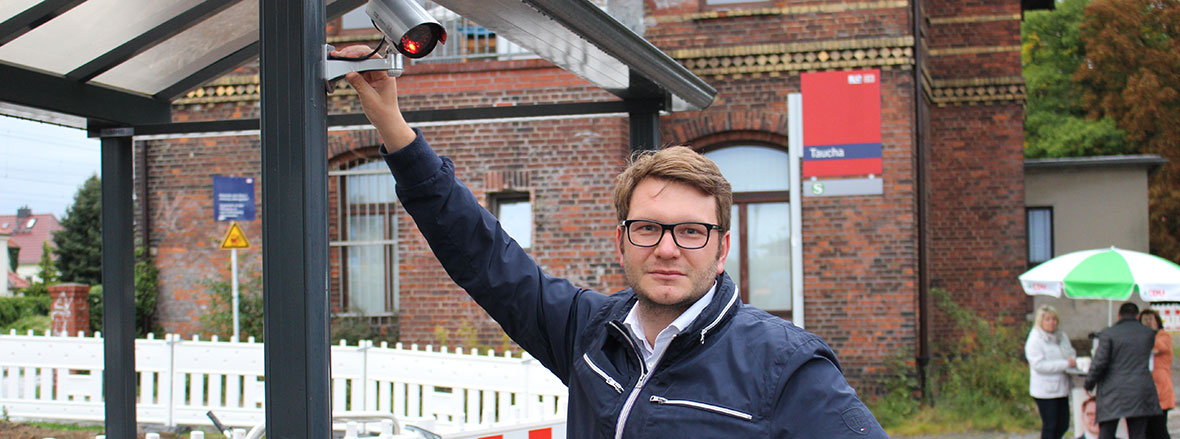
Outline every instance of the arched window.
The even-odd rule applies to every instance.
[[[744,302],[785,317],[784,313],[792,308],[791,286],[789,180],[789,155],[785,150],[766,146],[741,145],[720,148],[704,153],[716,163],[732,186],[734,197],[731,218],[731,244],[725,268],[738,286]]]
[[[397,247],[397,220],[395,182],[383,160],[371,159],[352,162],[328,173],[338,191],[332,215],[333,225],[330,246],[339,250],[339,278],[334,284],[338,289],[333,296],[339,297],[339,310],[344,313],[353,313],[371,316],[389,315],[398,311]]]

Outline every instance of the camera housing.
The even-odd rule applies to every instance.
[[[365,11],[390,43],[404,56],[415,59],[424,57],[431,53],[439,43],[445,44],[446,32],[441,24],[415,0],[368,0]]]

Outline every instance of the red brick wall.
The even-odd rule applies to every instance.
[[[255,136],[185,138],[136,142],[136,149],[147,148],[147,193],[145,197],[149,206],[150,242],[159,272],[159,296],[156,318],[165,331],[185,334],[204,333],[199,317],[209,312],[209,282],[230,282],[230,251],[219,249],[230,223],[214,221],[212,197],[212,176],[260,177],[260,140]],[[245,276],[261,275],[261,180],[255,180],[256,220],[238,222],[252,248],[239,250],[239,281],[245,283]]]
[[[1023,323],[1032,301],[1021,291],[1016,278],[1026,267],[1025,222],[1023,192],[1023,102],[1008,100],[931,107],[927,137],[929,156],[929,265],[931,286],[947,290],[956,302],[989,319],[1003,318],[1010,323]],[[929,0],[924,7],[930,19],[927,43],[930,52],[927,57],[928,76],[937,81],[970,81],[992,78],[1021,77],[1019,2]],[[946,341],[955,333],[952,322],[932,304],[932,339]]]
[[[930,175],[931,186],[930,227],[930,257],[932,286],[947,290],[956,301],[988,319],[1006,315],[1008,323],[1024,322],[1025,314],[1030,311],[1031,301],[1021,290],[1016,278],[1026,267],[1025,221],[1023,193],[1022,108],[1010,105],[979,105],[935,109],[932,116]],[[933,334],[951,334],[951,322],[936,309]]]
[[[52,334],[56,336],[67,336],[90,335],[90,321],[89,304],[87,299],[90,286],[76,283],[66,283],[50,286],[48,289],[51,300],[50,305],[51,326]]]

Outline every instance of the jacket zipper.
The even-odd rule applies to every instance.
[[[646,383],[649,374],[643,357],[631,336],[613,320],[610,325],[624,336],[639,362],[641,373],[634,387],[631,391],[623,407],[620,412],[616,425],[615,439],[621,439],[626,421],[642,388]]]
[[[654,395],[649,398],[651,402],[662,405],[671,405],[691,407],[713,412],[738,418],[749,421],[753,419],[752,415],[726,408],[698,402],[685,400],[671,400]]]
[[[736,291],[731,295],[730,299],[725,307],[711,323],[700,331],[700,343],[704,345],[706,333],[719,324],[724,317],[735,302],[738,295]]]
[[[623,388],[617,381],[612,378],[591,361],[587,353],[584,353],[583,357],[588,366],[596,373],[602,377],[608,385],[615,389],[617,393],[621,394],[623,392]]]

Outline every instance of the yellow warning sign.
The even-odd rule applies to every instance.
[[[231,225],[220,247],[222,249],[247,249],[251,246],[235,220]]]

